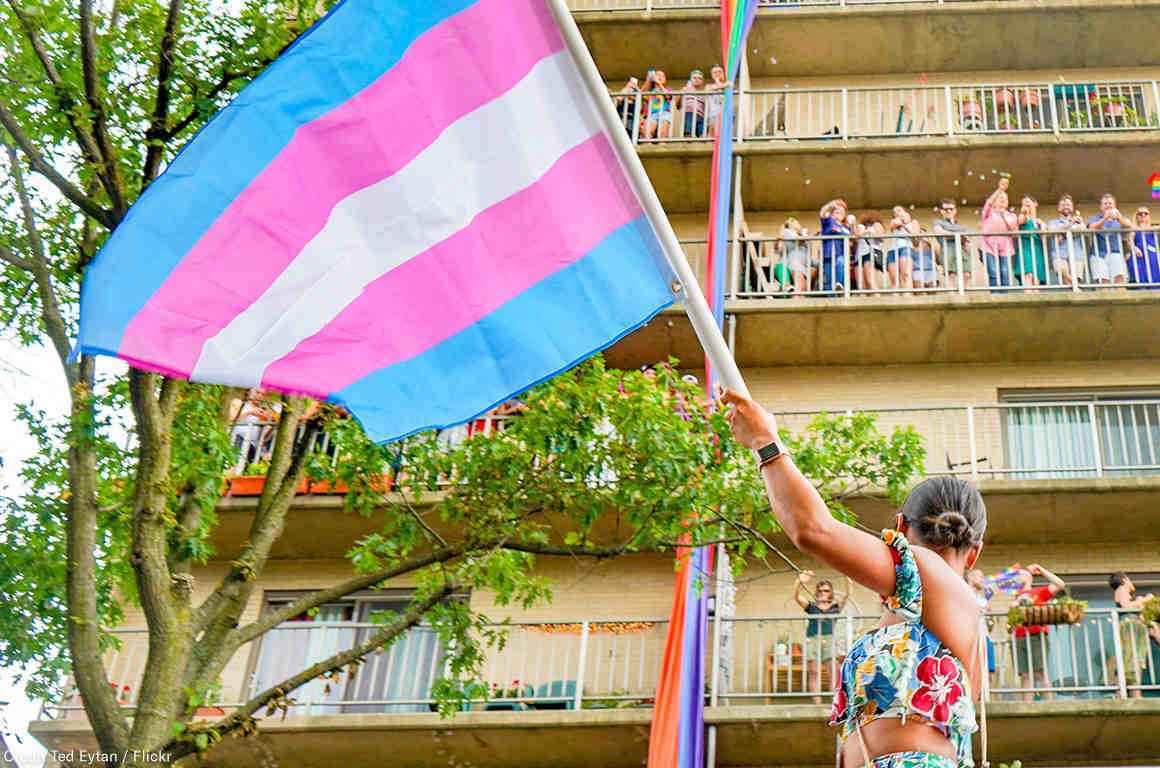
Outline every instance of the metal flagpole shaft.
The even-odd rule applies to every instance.
[[[653,187],[608,95],[606,87],[576,24],[564,0],[546,0],[556,20],[560,30],[621,163],[659,240],[667,260],[676,273],[685,293],[685,310],[700,342],[721,381],[728,387],[748,397],[747,387],[708,305],[695,274],[690,266]]]

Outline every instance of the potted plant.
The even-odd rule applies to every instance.
[[[1017,602],[1009,608],[1007,619],[1009,626],[1078,624],[1083,621],[1088,602],[1075,599],[1066,594],[1052,601],[1038,606]]]
[[[269,470],[269,461],[254,461],[245,467],[241,474],[230,479],[229,492],[231,496],[253,496],[260,495],[264,487],[265,477]]]
[[[1160,596],[1153,596],[1145,601],[1140,614],[1142,622],[1146,625],[1154,623],[1160,623]]]
[[[1029,87],[1023,89],[1020,93],[1019,98],[1020,104],[1024,107],[1037,107],[1040,103],[1040,93],[1038,89],[1033,87]]]

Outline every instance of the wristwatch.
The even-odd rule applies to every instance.
[[[759,467],[763,467],[779,459],[785,455],[778,444],[776,439],[757,449],[756,453]]]

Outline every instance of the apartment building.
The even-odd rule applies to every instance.
[[[1160,3],[1156,0],[770,0],[758,10],[737,92],[735,220],[730,252],[726,334],[754,394],[792,431],[818,412],[873,411],[883,429],[912,424],[926,440],[928,474],[956,474],[979,483],[992,518],[981,566],[992,574],[1013,563],[1042,562],[1090,604],[1083,622],[1034,639],[1045,679],[1022,679],[1001,597],[993,603],[997,669],[989,679],[990,759],[1038,764],[1126,765],[1160,760],[1160,653],[1156,644],[1124,647],[1106,575],[1122,568],[1143,591],[1160,591],[1160,295],[1160,277],[1143,268],[1134,285],[1102,284],[1086,258],[1101,247],[1092,231],[1050,229],[1015,242],[1006,280],[990,280],[982,259],[981,208],[1001,177],[1008,177],[1015,211],[1023,194],[1035,196],[1046,222],[1065,193],[1086,219],[1098,213],[1105,192],[1128,217],[1151,202],[1148,179],[1160,169]],[[338,765],[625,766],[642,764],[673,585],[671,558],[644,554],[600,564],[541,557],[539,567],[555,584],[552,604],[514,615],[510,642],[490,661],[487,681],[518,692],[447,721],[430,711],[430,685],[440,671],[441,650],[433,633],[419,628],[342,684],[307,686],[285,720],[269,719],[258,739],[230,740],[206,759],[206,765]],[[834,629],[835,657],[805,658],[806,621],[793,598],[793,573],[752,574],[737,581],[735,621],[714,625],[713,663],[706,720],[716,729],[714,760],[720,766],[822,766],[833,760],[833,734],[822,724],[841,647],[879,615],[877,597],[857,588]],[[670,128],[647,127],[649,98],[623,86],[662,68],[676,93],[694,68],[708,73],[721,54],[717,9],[696,0],[574,0],[575,15],[645,166],[694,263],[703,260],[712,147],[706,126],[679,93],[659,96]],[[248,616],[349,575],[346,548],[372,524],[345,512],[337,495],[301,494]],[[356,640],[371,612],[406,597],[404,584],[335,604],[239,653],[222,680],[222,706]],[[937,250],[936,273],[924,286],[854,279],[858,243],[818,233],[820,207],[842,196],[855,216],[901,207],[926,228],[911,237]],[[701,352],[680,308],[665,313],[608,352],[611,364],[631,368],[675,356],[695,367]],[[144,651],[140,617],[129,616],[109,670],[130,706]],[[782,277],[796,246],[823,272],[829,242],[847,277],[789,292]],[[74,699],[31,729],[47,745],[85,744],[85,721]],[[243,538],[252,496],[223,497],[216,548],[226,553]],[[1050,263],[1062,249],[1070,268],[1065,278],[1048,262],[1037,287],[1013,277],[1027,250]],[[940,198],[956,200],[964,233],[941,239],[932,230]],[[871,495],[852,505],[866,525],[885,526],[893,513],[885,499]],[[809,229],[794,242],[780,232],[791,216]],[[208,565],[197,582],[207,585],[229,565]],[[491,597],[476,592],[464,597],[485,608]]]

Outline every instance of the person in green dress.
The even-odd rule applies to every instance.
[[[1020,231],[1030,233],[1019,235],[1017,257],[1015,261],[1015,274],[1020,277],[1022,284],[1030,291],[1036,291],[1035,286],[1047,283],[1047,265],[1043,235],[1037,233],[1046,228],[1044,223],[1038,216],[1038,204],[1036,199],[1029,195],[1023,195],[1018,219]]]

